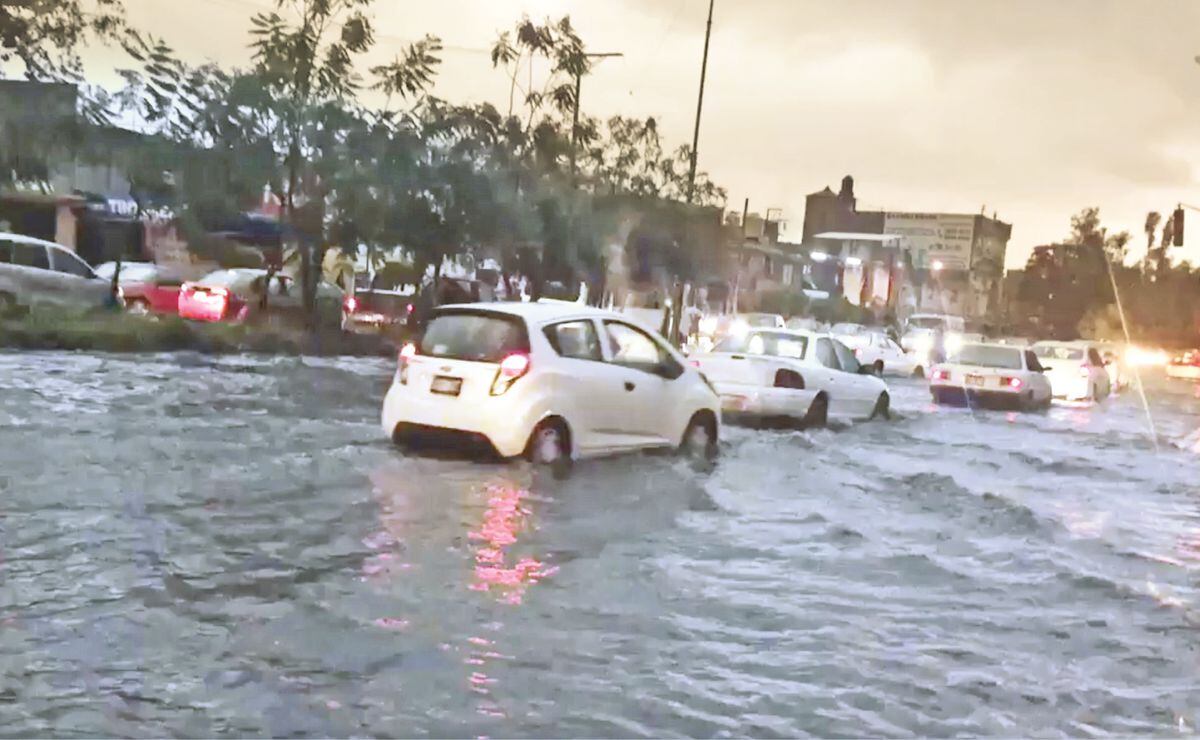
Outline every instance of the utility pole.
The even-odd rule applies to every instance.
[[[573,121],[571,137],[571,144],[570,163],[572,186],[576,184],[577,165],[576,161],[577,153],[577,143],[579,123],[581,86],[582,72],[575,75],[576,84],[575,88]],[[623,53],[617,52],[605,52],[603,53],[585,53],[584,56],[589,59],[598,58],[604,58],[623,57]]]
[[[690,163],[687,196],[687,203],[691,204],[693,200],[698,151],[698,142],[699,134],[709,48],[711,33],[714,4],[715,0],[710,0],[702,62],[702,66],[692,149]]]

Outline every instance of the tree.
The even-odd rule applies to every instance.
[[[83,63],[77,51],[91,41],[105,42],[119,40],[126,29],[122,0],[93,0],[85,6],[83,0],[4,0],[0,5],[0,76],[14,61],[21,64],[23,76],[31,81],[81,82],[83,78]]]

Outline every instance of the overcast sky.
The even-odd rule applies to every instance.
[[[1110,228],[1131,230],[1137,252],[1145,249],[1142,228],[1147,210],[1167,211],[1179,201],[1200,203],[1196,163],[1200,154],[1200,68],[1192,59],[1200,50],[1200,0],[740,0],[717,0],[700,145],[700,165],[729,190],[731,209],[750,197],[752,211],[780,207],[798,241],[805,195],[853,174],[861,208],[977,213],[983,208],[1014,225],[1007,260],[1009,267],[1022,266],[1032,247],[1063,237],[1072,212],[1096,204]],[[507,82],[485,53],[497,34],[527,12],[534,19],[569,14],[591,51],[622,51],[626,57],[602,61],[584,84],[582,103],[588,115],[656,115],[671,146],[690,140],[708,0],[377,0],[375,11],[381,55],[429,31],[448,45],[434,94],[453,100],[507,101]],[[272,4],[266,0],[125,0],[134,24],[163,37],[189,59],[244,62],[247,20],[252,12]],[[1200,263],[1200,212],[1188,222],[1189,245],[1175,253]],[[96,53],[97,72],[116,58],[112,53]]]

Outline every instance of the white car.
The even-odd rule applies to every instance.
[[[89,265],[68,249],[55,243],[13,233],[0,233],[0,316],[13,309],[36,310],[48,308],[78,312],[118,305],[122,302],[120,289],[114,298],[111,281],[98,276]]]
[[[965,322],[962,317],[942,314],[914,314],[905,322],[905,329],[901,339],[901,344],[905,351],[922,355],[927,354],[932,347],[935,333],[940,330],[945,338],[947,352],[956,351],[961,344],[961,336],[965,331]]]
[[[935,366],[930,373],[930,391],[935,403],[944,404],[992,404],[1023,409],[1047,408],[1052,402],[1052,390],[1050,382],[1043,373],[1039,358],[1029,349],[997,344],[966,344],[947,362]]]
[[[1114,342],[1098,342],[1096,348],[1103,362],[1109,376],[1112,392],[1122,391],[1129,386],[1132,373],[1127,358],[1129,351],[1127,346]]]
[[[448,433],[454,439],[485,441],[503,458],[525,455],[536,463],[563,470],[572,460],[646,448],[672,447],[708,461],[716,457],[721,408],[715,391],[705,378],[654,331],[621,314],[576,304],[504,302],[447,306],[436,309],[419,340],[404,347],[382,410],[382,430],[397,443]]]
[[[923,377],[925,368],[914,354],[906,353],[899,344],[882,332],[869,331],[859,334],[837,337],[852,350],[861,365],[872,367],[877,375],[889,375],[903,377],[910,377],[916,375]]]
[[[1054,397],[1070,400],[1101,401],[1111,394],[1111,380],[1103,359],[1094,345],[1086,342],[1047,342],[1037,342],[1032,348],[1044,368],[1052,386]]]
[[[755,420],[799,422],[807,426],[822,426],[830,416],[857,418],[889,417],[890,399],[887,385],[866,368],[861,368],[850,349],[829,335],[795,330],[757,329],[742,335],[731,335],[718,344],[710,354],[694,355],[692,359],[712,382],[720,395],[723,411],[732,418],[742,417]]]

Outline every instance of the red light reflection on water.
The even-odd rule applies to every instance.
[[[493,593],[505,603],[520,604],[529,586],[552,574],[557,568],[549,568],[534,557],[523,557],[510,564],[507,549],[518,542],[518,535],[528,524],[530,512],[521,502],[527,492],[518,486],[506,484],[493,484],[486,489],[488,500],[483,523],[478,530],[469,532],[469,539],[480,544],[475,547],[474,581],[468,586],[473,590]]]

